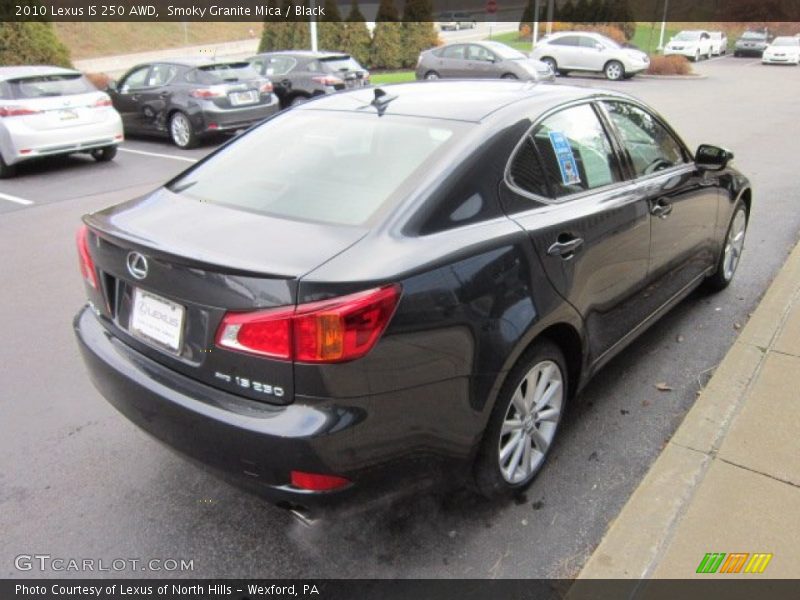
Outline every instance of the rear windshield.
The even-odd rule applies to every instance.
[[[351,71],[358,71],[364,69],[356,60],[349,56],[343,55],[339,56],[322,58],[319,61],[324,69],[332,73],[346,72]]]
[[[247,62],[236,62],[238,63],[215,64],[197,68],[195,78],[198,83],[213,85],[229,82],[235,82],[254,79],[259,77],[258,72]]]
[[[800,39],[793,37],[777,37],[772,43],[773,46],[796,46],[800,45]]]
[[[745,39],[756,39],[761,40],[766,38],[766,34],[759,32],[748,32],[750,31],[742,33],[742,38]]]
[[[306,110],[287,111],[244,136],[169,186],[173,192],[201,201],[227,205],[259,213],[295,219],[347,225],[364,224],[383,207],[401,198],[404,192],[428,167],[432,158],[454,141],[469,124],[456,122],[389,116],[378,117],[369,107],[362,114]]]
[[[701,32],[693,31],[682,31],[675,36],[674,39],[680,41],[691,41],[700,39]]]
[[[485,42],[484,45],[489,48],[501,58],[508,60],[519,60],[528,58],[526,55],[500,42]]]
[[[11,97],[15,99],[25,99],[51,97],[66,96],[93,92],[98,91],[82,74],[63,74],[39,76],[14,79],[7,82]]]

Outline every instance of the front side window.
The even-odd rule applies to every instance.
[[[481,46],[475,45],[469,45],[469,59],[474,61],[491,62],[494,60],[494,55],[490,51],[485,48]]]
[[[266,68],[262,73],[268,76],[282,76],[288,74],[292,69],[296,63],[295,59],[287,56],[273,56],[266,59]]]
[[[138,89],[146,87],[147,79],[150,68],[151,67],[147,66],[138,69],[129,74],[124,80],[121,85],[120,88],[123,93],[131,89]]]
[[[681,145],[655,117],[643,109],[629,103],[608,101],[604,104],[614,125],[619,133],[621,140],[631,159],[636,176],[644,176],[685,163],[686,159]]]
[[[177,67],[173,65],[163,64],[155,64],[151,70],[148,80],[149,87],[156,87],[165,85],[171,81],[177,72]]]

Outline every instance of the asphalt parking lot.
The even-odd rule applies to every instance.
[[[734,149],[736,166],[753,180],[754,204],[745,252],[734,284],[718,296],[692,295],[605,368],[574,405],[550,461],[526,495],[509,504],[488,503],[460,491],[445,497],[428,495],[361,514],[340,515],[306,528],[288,514],[213,478],[158,445],[113,410],[89,383],[72,336],[71,319],[84,300],[74,247],[74,232],[82,214],[147,192],[215,148],[212,143],[186,153],[158,140],[127,140],[113,163],[97,164],[90,158],[70,157],[23,167],[18,178],[0,182],[0,235],[3,251],[3,292],[0,297],[2,395],[0,399],[0,532],[0,573],[4,577],[81,575],[61,572],[20,572],[14,568],[15,555],[41,553],[67,558],[193,558],[195,571],[171,575],[214,577],[567,577],[577,572],[689,408],[797,240],[800,229],[800,195],[796,159],[800,154],[800,67],[762,67],[758,60],[726,58],[701,63],[695,67],[705,78],[669,81],[642,78],[611,84],[595,78],[571,77],[557,81],[625,90],[652,104],[671,122],[692,148],[705,141]],[[126,571],[109,575],[159,576],[152,572]],[[666,383],[673,391],[658,391],[657,383]]]

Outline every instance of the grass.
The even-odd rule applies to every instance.
[[[54,22],[57,37],[69,48],[73,60],[156,50],[191,45],[237,41],[260,36],[262,24],[245,22],[190,22],[184,23],[174,22]]]
[[[393,83],[399,83],[413,81],[415,80],[415,72],[411,70],[403,70],[401,71],[385,71],[387,72],[372,71],[370,75],[370,80],[373,85],[381,85]]]
[[[491,39],[505,44],[521,52],[528,53],[532,50],[530,40],[521,40],[517,31],[505,32],[507,33],[494,34]]]
[[[660,35],[660,31],[661,23],[656,23],[638,22],[633,38],[629,41],[633,44],[648,54],[657,54]],[[665,45],[671,38],[681,30],[669,22],[665,30],[664,43]]]

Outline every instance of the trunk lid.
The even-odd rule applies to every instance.
[[[261,401],[285,404],[293,400],[293,363],[259,357],[216,347],[216,334],[224,314],[230,311],[252,311],[296,304],[297,279],[357,242],[366,233],[362,228],[325,225],[283,219],[188,199],[163,188],[152,195],[95,213],[84,219],[90,230],[88,245],[98,276],[99,290],[91,298],[103,321],[121,340],[161,364],[213,386]]]

